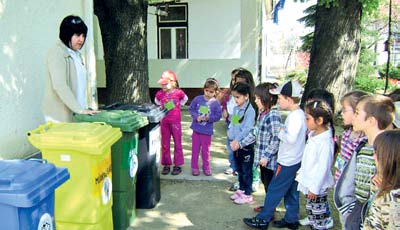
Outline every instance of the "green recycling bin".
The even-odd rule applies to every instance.
[[[113,110],[115,111],[103,111],[100,113],[94,115],[74,114],[74,121],[81,122],[104,122],[114,127],[120,128],[122,132],[122,136],[120,140],[113,144],[111,148],[112,179],[113,189],[113,203],[112,212],[114,229],[125,229],[132,224],[136,216],[136,175],[138,167],[138,134],[137,130],[142,127],[148,124],[148,120],[134,111]]]

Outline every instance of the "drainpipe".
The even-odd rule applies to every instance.
[[[85,60],[87,72],[88,82],[88,107],[94,109],[98,109],[97,89],[96,72],[96,61],[95,52],[94,35],[93,31],[94,25],[93,21],[94,13],[94,8],[93,1],[83,1],[83,17],[86,24],[88,28],[88,31],[84,47],[85,51]]]

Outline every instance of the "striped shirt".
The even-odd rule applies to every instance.
[[[340,153],[338,157],[344,160],[346,164],[350,159],[353,153],[358,146],[362,140],[366,139],[366,137],[364,136],[353,138],[351,138],[351,134],[353,131],[351,127],[343,132],[342,137],[341,144]],[[343,168],[337,166],[336,168],[335,177],[335,181],[337,181],[341,175],[342,173]]]
[[[370,192],[371,180],[373,176],[374,176],[376,172],[376,168],[375,161],[373,157],[374,151],[373,146],[366,144],[358,153],[356,157],[356,162],[355,185],[355,194],[357,199],[362,203],[363,203],[369,198]]]
[[[275,170],[277,166],[277,154],[279,147],[279,140],[278,136],[281,126],[281,116],[276,108],[272,108],[269,112],[261,112],[258,117],[256,126],[254,127],[252,132],[251,132],[241,141],[240,146],[246,146],[256,141],[255,150],[254,167],[258,166],[260,159],[263,158],[267,159],[268,163],[267,162],[266,168],[273,170]]]

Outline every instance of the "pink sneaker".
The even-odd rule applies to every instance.
[[[244,204],[250,204],[254,202],[253,200],[253,196],[251,195],[245,195],[243,194],[242,196],[234,200],[234,203],[237,204],[241,205]]]
[[[235,200],[239,198],[243,195],[244,195],[244,191],[240,190],[237,190],[234,194],[230,196],[231,201],[232,200]]]

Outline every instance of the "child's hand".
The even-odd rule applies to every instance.
[[[266,166],[268,163],[268,159],[264,158],[261,158],[259,162],[260,166],[265,167],[266,167]]]
[[[307,198],[311,200],[315,200],[317,197],[317,195],[312,193],[313,192],[308,192]]]
[[[204,118],[204,121],[208,121],[209,120],[209,116],[207,114]]]
[[[203,120],[202,116],[200,114],[197,118],[197,122],[202,122]]]
[[[234,151],[238,150],[240,147],[240,145],[238,141],[237,140],[233,140],[230,144],[231,149]]]
[[[374,185],[380,188],[382,180],[382,178],[377,175],[375,175],[371,180]]]
[[[228,117],[228,113],[226,109],[225,108],[222,112],[223,118],[226,119]]]

